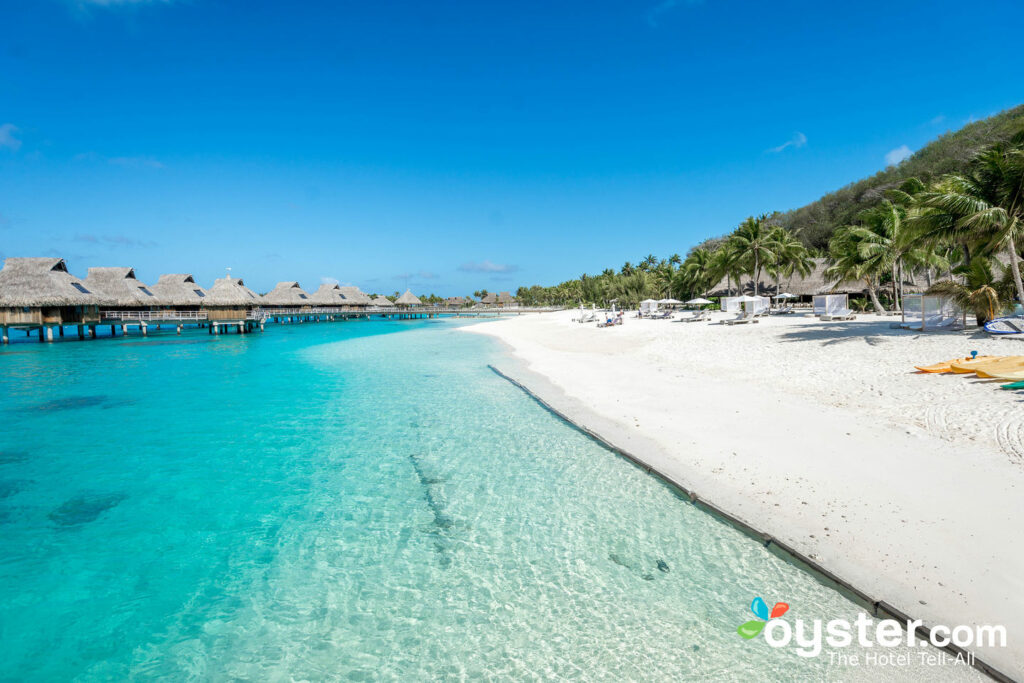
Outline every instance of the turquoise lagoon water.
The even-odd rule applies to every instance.
[[[972,674],[962,668],[841,669],[736,635],[754,596],[791,603],[790,617],[854,619],[857,607],[730,528],[676,497],[670,489],[574,430],[486,367],[502,351],[488,338],[458,331],[455,321],[378,322],[269,326],[266,333],[212,337],[199,333],[81,342],[14,344],[0,352],[0,678],[13,680],[180,679],[208,680],[653,679],[789,680],[871,678],[921,680]]]

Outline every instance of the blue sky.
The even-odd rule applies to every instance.
[[[402,289],[450,295],[559,281],[646,256],[682,253],[704,237],[725,233],[749,214],[792,208],[875,171],[944,132],[1024,101],[1024,57],[1008,28],[1024,26],[1024,4],[1017,2],[856,3],[669,0],[650,2],[263,2],[259,0],[0,0],[0,255],[61,255],[80,276],[90,265],[132,265],[144,281],[166,272],[190,272],[207,285],[228,267],[258,291],[295,278],[308,290],[331,278],[382,293]]]

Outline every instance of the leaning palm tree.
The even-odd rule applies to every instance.
[[[696,294],[703,296],[720,276],[716,276],[716,266],[712,252],[702,247],[693,250],[687,257],[678,271],[674,283],[676,292],[685,296]]]

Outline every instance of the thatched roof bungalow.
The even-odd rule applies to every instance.
[[[372,305],[379,307],[389,308],[395,306],[395,304],[385,297],[380,295],[376,295],[372,300]]]
[[[422,301],[410,292],[412,291],[407,289],[405,293],[397,299],[395,303],[400,307],[413,307],[422,305]]]
[[[463,306],[471,302],[465,298],[460,296],[450,297],[446,298],[445,303],[448,306]]]
[[[495,305],[497,302],[497,294],[493,293],[488,293],[480,298],[480,303],[486,305]]]
[[[206,297],[206,291],[198,285],[190,274],[162,274],[156,284],[150,288],[156,297],[159,305],[180,310],[184,309],[197,308],[202,305]]]
[[[311,304],[310,295],[303,291],[297,282],[291,282],[279,282],[274,289],[261,297],[262,301],[265,306],[281,308],[308,308]]]
[[[341,294],[345,300],[347,305],[352,306],[368,306],[372,304],[372,299],[357,287],[353,286],[343,286],[339,288]]]
[[[825,271],[828,266],[827,259],[816,257],[814,270],[805,278],[796,275],[792,278],[782,278],[777,292],[775,281],[763,273],[758,292],[763,296],[771,296],[784,292],[788,292],[801,297],[808,298],[818,294],[842,294],[861,295],[867,290],[864,281],[847,280],[837,283],[825,278]],[[731,295],[754,294],[753,280],[748,277],[739,284],[734,279],[731,283]],[[705,296],[729,296],[729,290],[727,279],[723,278],[707,292]],[[907,281],[904,285],[904,292],[911,293],[923,291],[923,287],[912,281]]]
[[[228,276],[216,280],[213,286],[208,290],[204,299],[203,308],[208,311],[208,319],[213,320],[242,320],[248,318],[249,310],[260,305],[261,301],[259,296],[245,286],[241,279]]]
[[[28,326],[96,323],[99,319],[99,301],[95,294],[80,280],[69,273],[65,261],[58,257],[24,258],[11,257],[6,259],[0,274],[0,326]]]
[[[101,307],[123,309],[149,309],[159,303],[155,293],[135,277],[134,269],[127,267],[93,267],[88,269],[87,276],[84,281],[85,287],[97,295]]]
[[[499,306],[507,306],[516,303],[515,297],[511,295],[508,291],[498,293],[496,301]]]
[[[309,299],[312,305],[322,307],[343,307],[348,305],[341,293],[341,289],[339,285],[326,283],[320,285],[316,292],[310,295]]]

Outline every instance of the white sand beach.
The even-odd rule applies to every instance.
[[[668,475],[722,509],[797,549],[861,590],[931,624],[1005,624],[1009,647],[976,650],[984,659],[1010,676],[1024,678],[1024,553],[1021,515],[1024,483],[1024,395],[970,375],[927,375],[915,373],[912,366],[978,353],[1024,354],[1024,344],[973,332],[921,334],[889,328],[892,318],[862,315],[854,322],[824,322],[805,316],[765,318],[757,325],[689,324],[627,317],[623,326],[605,329],[571,322],[572,311],[502,319],[465,328],[504,340],[511,355],[500,367],[565,414]]]

